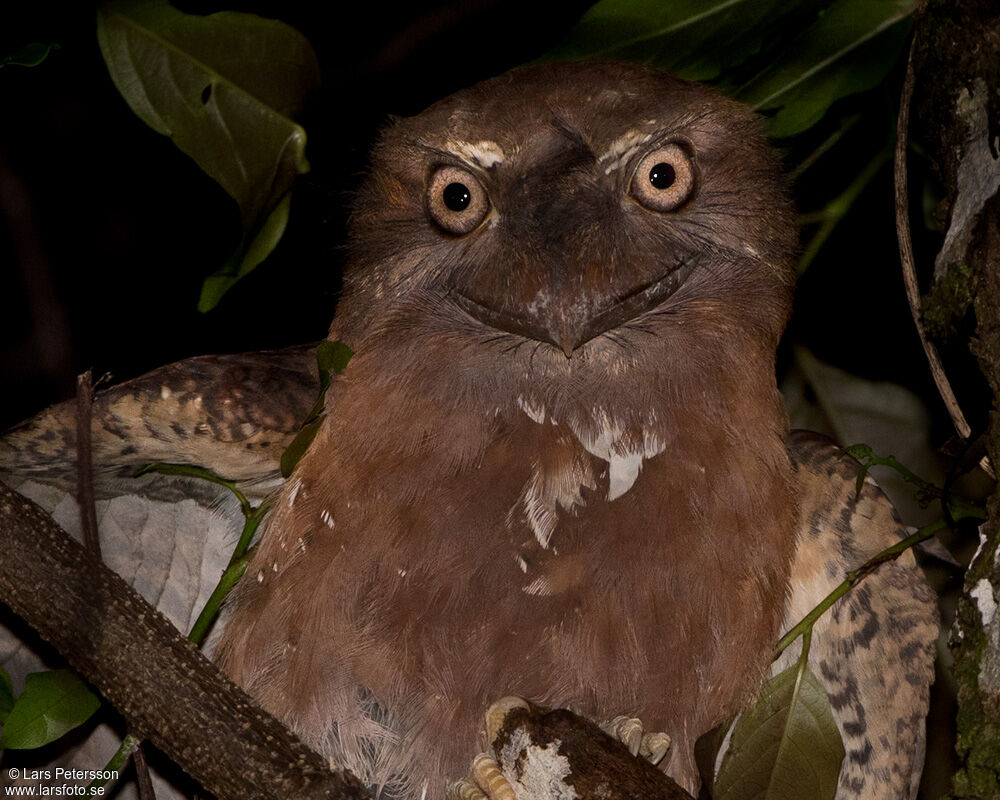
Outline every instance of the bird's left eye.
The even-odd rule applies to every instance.
[[[697,174],[693,156],[678,143],[670,143],[649,153],[640,161],[632,178],[630,193],[633,198],[648,209],[661,212],[673,211],[683,205],[693,196],[697,182]]]
[[[470,171],[454,166],[445,166],[436,170],[432,175],[428,185],[427,200],[428,211],[433,221],[445,231],[455,235],[464,235],[477,228],[490,210],[490,203],[485,191],[478,179]]]

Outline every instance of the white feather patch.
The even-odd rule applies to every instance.
[[[548,579],[544,577],[539,577],[521,589],[525,594],[537,596],[548,595],[552,593]]]
[[[591,474],[575,464],[554,473],[545,473],[539,465],[535,464],[531,477],[525,487],[522,499],[526,519],[541,547],[547,549],[558,520],[559,510],[572,511],[583,506],[584,502],[581,491],[583,487],[594,489],[596,485]]]
[[[618,169],[644,144],[651,139],[652,134],[632,129],[611,143],[608,149],[598,159],[599,163],[609,162],[605,169],[605,174],[609,174]]]
[[[622,443],[624,431],[617,423],[613,422],[607,412],[599,409],[594,412],[592,427],[588,429],[581,425],[571,423],[571,428],[584,448],[594,456],[609,463],[609,483],[608,500],[613,501],[631,489],[641,470],[643,460],[659,455],[665,448],[665,444],[654,434],[646,430],[643,434],[642,446],[627,448]]]
[[[607,499],[612,501],[623,495],[631,488],[638,476],[644,455],[637,453],[632,453],[625,457],[611,456],[609,463],[609,487]]]
[[[541,403],[536,404],[532,400],[526,399],[522,396],[517,397],[517,403],[520,409],[533,421],[538,424],[544,424],[545,418],[545,408]]]
[[[294,503],[301,488],[302,483],[301,479],[297,479],[293,485],[288,499],[288,504],[289,508],[293,507]]]
[[[447,148],[469,161],[473,161],[485,169],[491,169],[504,161],[505,154],[501,146],[497,142],[485,140],[473,143],[452,140],[447,143]]]

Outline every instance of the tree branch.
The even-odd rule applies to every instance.
[[[332,772],[324,759],[307,748],[223,675],[161,615],[119,577],[91,557],[38,506],[0,484],[0,598],[53,645],[119,710],[137,735],[148,739],[220,799],[332,798],[336,800],[358,800],[371,797],[354,776],[346,772]]]

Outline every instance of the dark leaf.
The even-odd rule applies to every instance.
[[[12,708],[14,703],[14,698],[13,689],[10,677],[6,670],[0,665],[0,725],[3,724]]]
[[[305,131],[288,117],[318,84],[318,65],[307,39],[288,25],[249,14],[222,12],[205,16],[183,14],[163,0],[111,0],[98,11],[98,40],[112,79],[134,112],[155,130],[168,136],[239,204],[244,232],[241,245],[221,276],[206,286],[199,304],[203,311],[213,306],[229,286],[267,257],[283,233],[288,213],[288,193],[295,176],[309,170],[305,155]]]
[[[289,216],[291,195],[287,193],[263,222],[248,246],[240,245],[224,267],[206,279],[203,283],[198,305],[199,311],[206,312],[214,308],[229,289],[264,261],[277,245],[284,233]]]
[[[282,455],[280,463],[283,477],[288,478],[319,430],[323,417],[325,395],[331,383],[331,374],[341,375],[354,353],[352,349],[341,341],[324,340],[317,346],[316,355],[320,385],[317,399],[301,429]]]
[[[661,68],[690,79],[707,80],[715,78],[725,69],[739,64],[757,52],[765,40],[791,16],[807,15],[829,4],[830,0],[800,0],[796,4],[777,0],[677,0],[673,2],[658,0],[602,0],[590,8],[570,32],[566,40],[551,53],[551,57],[568,60],[583,59],[611,59],[641,62]]]
[[[282,476],[286,478],[290,476],[295,466],[301,458],[315,437],[322,422],[322,416],[305,425],[299,432],[283,453],[280,462]]]
[[[10,54],[0,59],[0,67],[11,65],[33,67],[40,65],[53,50],[59,49],[59,45],[54,43],[29,43]]]
[[[354,353],[350,347],[341,341],[334,341],[324,340],[317,348],[316,356],[322,383],[324,372],[328,380],[331,370],[334,374],[341,375]]]
[[[915,9],[917,0],[836,0],[814,23],[792,39],[771,64],[736,93],[738,99],[762,111],[779,110],[769,123],[770,133],[776,137],[787,137],[805,130],[820,120],[833,102],[848,95],[870,89],[879,84],[898,59],[910,28],[909,17]]]

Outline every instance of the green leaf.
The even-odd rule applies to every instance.
[[[173,8],[164,0],[109,0],[98,12],[98,42],[113,81],[134,112],[155,130],[168,136],[239,204],[244,232],[240,246],[221,277],[203,291],[201,306],[211,307],[229,286],[260,263],[274,247],[286,227],[289,191],[295,177],[310,168],[304,154],[306,134],[288,115],[299,107],[307,94],[318,86],[318,64],[308,41],[289,25],[250,14],[221,12],[205,16],[187,15]]]
[[[779,110],[769,123],[770,133],[776,137],[787,137],[805,130],[820,120],[833,102],[848,95],[870,89],[879,84],[898,59],[910,29],[909,17],[915,9],[918,0],[838,0],[819,16],[818,20],[792,39],[771,64],[736,93],[737,98],[759,110]]]
[[[320,372],[320,379],[328,388],[329,382],[329,373],[332,372],[337,375],[341,375],[354,354],[353,350],[342,341],[333,341],[325,340],[318,345],[316,353],[318,367]]]
[[[304,425],[281,456],[280,464],[282,476],[288,478],[317,434],[322,422],[322,416]]]
[[[2,667],[0,667],[0,725],[3,724],[12,708],[14,703],[14,697],[12,683],[8,672]]]
[[[282,198],[274,209],[267,217],[248,246],[244,248],[242,243],[224,267],[204,280],[198,304],[198,310],[204,313],[215,307],[229,288],[263,262],[276,246],[284,233],[289,216],[291,196],[290,192]]]
[[[318,432],[323,419],[325,395],[331,383],[331,374],[341,375],[354,353],[350,347],[341,341],[324,340],[317,346],[316,355],[320,385],[317,399],[299,432],[283,453],[280,462],[282,477],[288,478]]]
[[[210,470],[196,465],[160,462],[144,464],[133,472],[133,477],[139,477],[151,473],[155,473],[200,479],[225,487],[234,495],[240,504],[243,515],[248,516],[252,510],[249,502],[234,480],[225,478]]]
[[[741,715],[735,726],[730,745],[715,781],[713,800],[826,800],[834,798],[841,765],[845,752],[825,690],[813,673],[803,664],[793,666],[766,682],[756,704]]]
[[[549,55],[553,58],[565,60],[586,59],[613,59],[639,62],[662,68],[689,79],[708,80],[715,78],[726,68],[739,64],[759,50],[764,40],[790,16],[814,13],[817,9],[829,4],[830,0],[800,0],[792,4],[784,0],[675,0],[669,3],[658,0],[600,0],[588,10],[570,32],[566,40]]]
[[[40,65],[53,50],[57,50],[60,46],[55,43],[29,43],[10,54],[0,59],[0,68],[10,65],[33,67]]]
[[[54,741],[86,721],[100,707],[100,701],[71,670],[63,669],[30,674],[26,678],[24,692],[18,697],[6,719],[0,739],[0,747],[11,749],[34,749]]]

